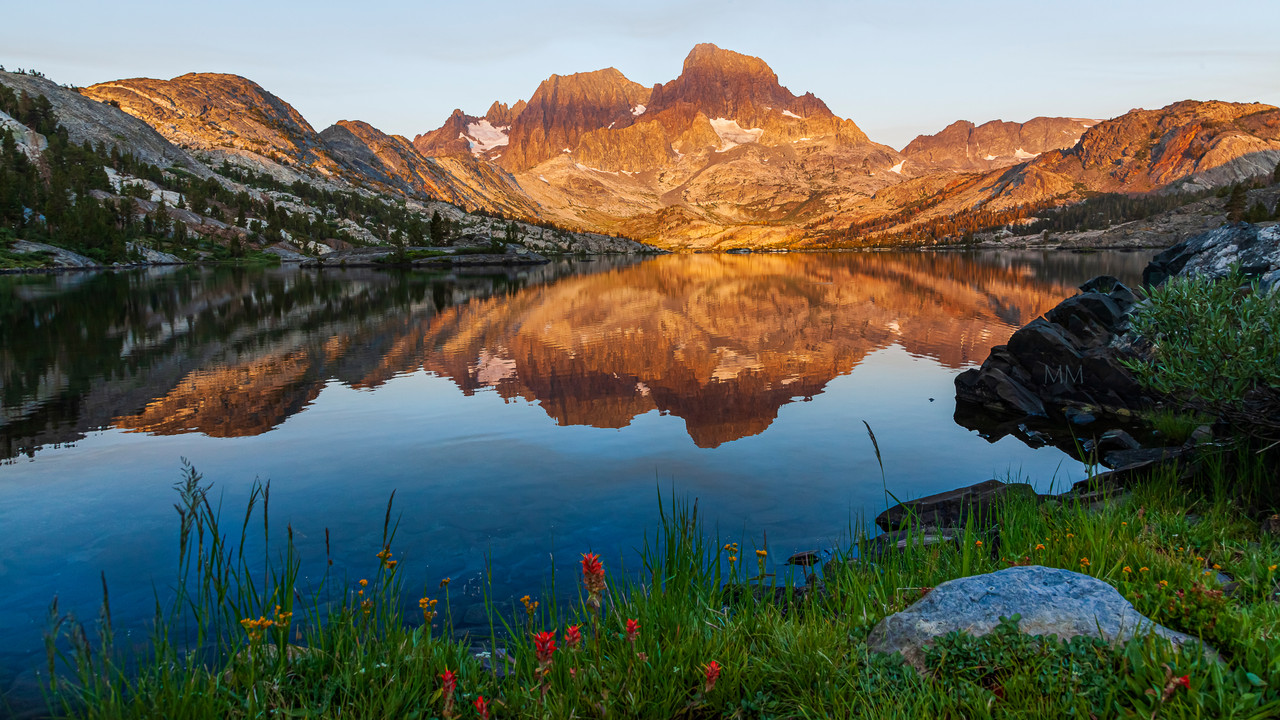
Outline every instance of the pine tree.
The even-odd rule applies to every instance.
[[[429,232],[433,245],[439,245],[443,244],[445,239],[444,234],[443,219],[437,209],[432,216],[429,227]]]
[[[1239,222],[1244,219],[1247,203],[1247,197],[1245,189],[1242,184],[1236,184],[1232,188],[1225,206],[1227,222]]]
[[[1274,183],[1280,183],[1280,163],[1279,162],[1273,172],[1272,181]]]

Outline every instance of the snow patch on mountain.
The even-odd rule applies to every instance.
[[[630,110],[633,116],[637,116],[641,115],[645,113],[647,109],[645,105],[641,104],[638,104]]]
[[[509,141],[508,133],[510,126],[495,127],[486,119],[482,119],[477,122],[468,124],[466,134],[460,134],[460,139],[466,140],[472,153],[478,155],[485,153],[497,147],[508,145]]]
[[[1037,157],[1040,153],[1028,153],[1024,151],[1020,146],[1014,153],[1015,158],[1021,160],[1025,160]]]
[[[901,174],[906,161],[905,157],[904,159],[897,164],[891,167],[889,171],[899,174]]]
[[[765,131],[760,128],[743,129],[735,119],[716,118],[709,121],[713,129],[722,141],[722,146],[717,152],[724,152],[739,145],[757,142]]]
[[[797,119],[803,120],[803,117],[796,114],[788,110],[783,110],[782,115],[792,118]]]

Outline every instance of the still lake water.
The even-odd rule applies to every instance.
[[[96,617],[102,571],[109,581],[116,624],[142,628],[171,581],[177,548],[176,482],[185,457],[212,483],[232,517],[241,514],[254,478],[270,479],[272,525],[292,524],[307,577],[324,572],[324,530],[330,530],[337,574],[355,579],[374,573],[388,495],[394,490],[401,521],[394,548],[409,589],[452,576],[455,620],[475,621],[487,556],[492,557],[494,596],[501,602],[545,588],[553,559],[566,570],[587,550],[599,551],[612,567],[637,564],[636,548],[657,523],[658,490],[696,499],[710,530],[750,548],[767,532],[772,565],[796,551],[830,546],[885,507],[879,468],[861,421],[876,430],[891,492],[904,499],[1017,473],[1044,489],[1082,479],[1082,466],[1054,448],[1032,449],[1010,437],[992,444],[956,423],[953,378],[1094,275],[1111,274],[1135,283],[1151,253],[996,253],[693,255],[559,262],[531,269],[462,273],[167,268],[133,272],[0,277],[0,690],[28,688],[43,659],[41,635],[50,598],[84,618]]]

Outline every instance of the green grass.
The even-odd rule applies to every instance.
[[[695,504],[659,499],[663,522],[644,543],[638,573],[612,575],[599,613],[582,593],[569,607],[545,597],[510,610],[489,603],[490,638],[513,658],[502,675],[468,652],[469,639],[451,637],[448,587],[436,578],[410,577],[392,561],[397,523],[389,502],[381,548],[370,548],[367,586],[328,577],[304,595],[299,585],[303,563],[290,542],[251,559],[242,550],[250,532],[270,537],[269,487],[255,488],[241,523],[224,524],[197,472],[187,467],[179,489],[181,567],[173,595],[157,607],[157,630],[141,657],[116,649],[107,602],[98,623],[84,627],[52,610],[50,698],[65,715],[100,718],[383,718],[480,717],[472,703],[483,695],[494,718],[807,718],[1276,717],[1280,712],[1280,606],[1275,601],[1280,542],[1261,535],[1250,513],[1275,506],[1271,458],[1223,455],[1205,461],[1204,472],[1188,485],[1169,472],[1157,474],[1122,500],[1094,510],[1075,503],[1011,500],[1001,508],[1001,555],[992,557],[972,528],[957,545],[914,546],[873,563],[836,558],[824,572],[825,591],[760,603],[738,588],[788,588],[779,560],[744,537],[731,542],[704,533]],[[867,634],[884,615],[903,609],[942,581],[1029,563],[1083,572],[1112,584],[1147,616],[1216,645],[1223,663],[1146,638],[1116,649],[1084,638],[1067,643],[1024,636],[1008,625],[983,638],[948,635],[927,656],[930,675],[922,677],[896,659],[868,651]],[[430,618],[402,610],[401,597],[421,583]],[[538,661],[533,635],[554,632],[559,646],[548,663]],[[1225,595],[1216,578],[1215,564],[1240,583],[1235,595]],[[440,682],[446,670],[457,673],[457,689],[450,705]],[[579,625],[583,643],[567,649],[565,629]],[[259,617],[276,623],[251,633],[240,621]],[[713,660],[723,670],[708,689],[707,666]],[[324,558],[307,558],[308,574],[324,571]],[[640,623],[634,639],[627,638],[627,620]]]
[[[1213,425],[1216,419],[1212,416],[1192,411],[1182,411],[1170,408],[1164,408],[1146,413],[1144,418],[1159,433],[1166,444],[1181,444],[1187,441],[1195,430],[1203,425]]]

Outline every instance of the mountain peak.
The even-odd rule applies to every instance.
[[[763,59],[723,49],[713,44],[704,43],[695,46],[686,58],[681,75],[669,83],[655,86],[650,101],[651,110],[659,111],[682,102],[690,103],[710,118],[725,118],[757,125],[772,110],[804,116],[832,117],[829,107],[810,93],[799,98],[779,84],[777,76]]]
[[[695,46],[686,57],[683,66],[685,72],[700,68],[714,68],[728,73],[766,76],[772,83],[777,83],[777,77],[767,63],[760,58],[721,48],[711,43],[702,43]]]

